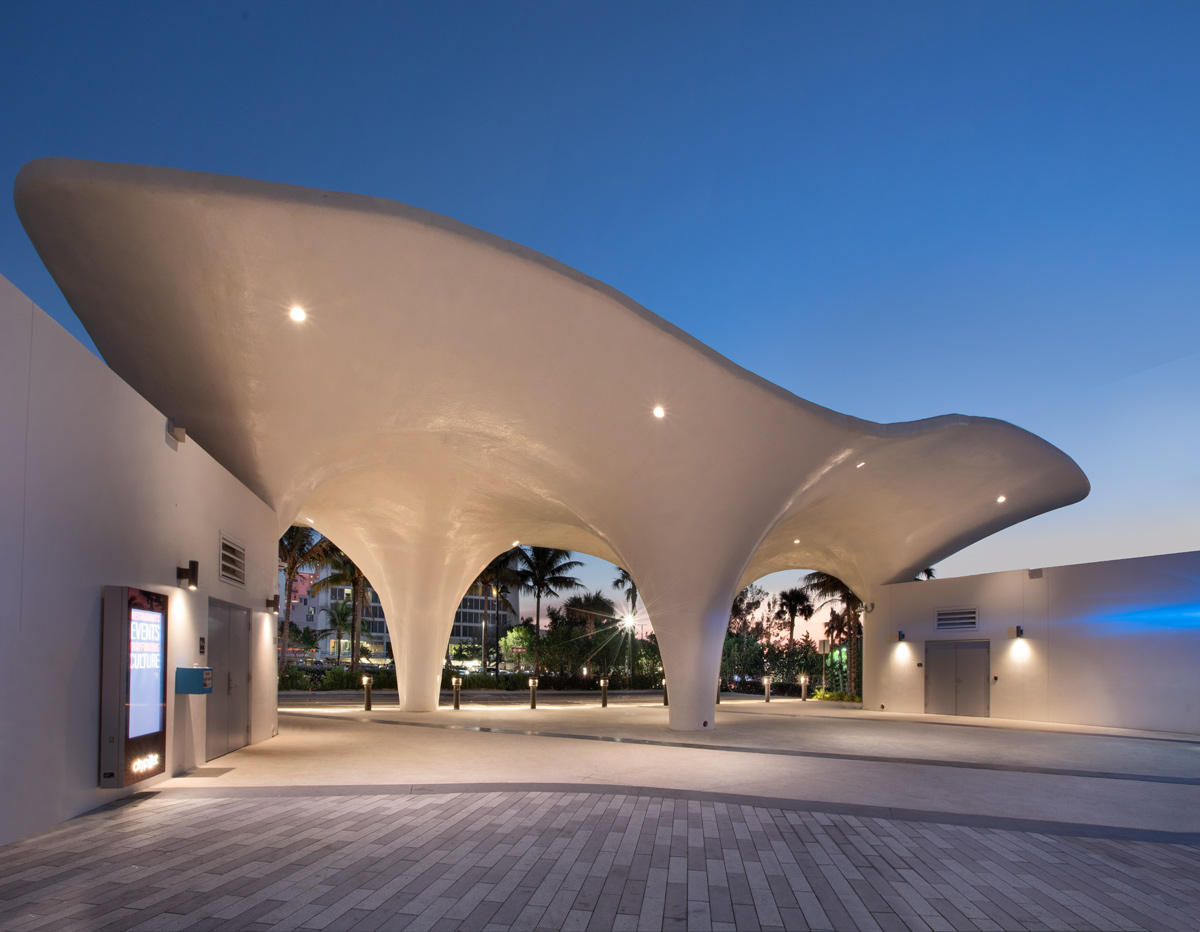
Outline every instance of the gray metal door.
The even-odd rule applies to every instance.
[[[956,686],[957,670],[956,666],[957,644],[953,641],[927,641],[925,647],[925,712],[931,714],[956,714]]]
[[[207,698],[206,759],[211,760],[247,744],[249,719],[249,667],[250,611],[242,607],[209,599],[207,654],[208,663],[213,669],[213,691]]]
[[[990,642],[981,640],[967,641],[927,641],[925,665],[925,712],[932,714],[952,714],[985,717],[990,716]]]
[[[988,717],[990,713],[990,644],[986,641],[964,641],[958,643],[957,656],[957,715]]]

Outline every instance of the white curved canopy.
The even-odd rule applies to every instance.
[[[281,525],[309,520],[355,558],[379,591],[397,653],[402,705],[418,709],[436,702],[437,671],[459,597],[487,561],[516,541],[588,552],[626,566],[640,586],[672,678],[672,727],[709,728],[720,647],[730,602],[740,586],[771,571],[819,568],[846,580],[868,603],[876,586],[905,578],[990,533],[1087,496],[1088,480],[1068,456],[1034,435],[1003,421],[955,415],[883,426],[816,406],[744,370],[611,288],[540,254],[435,214],[382,199],[171,169],[47,159],[24,166],[15,185],[16,209],[36,248],[110,367],[276,509]],[[295,304],[308,314],[302,323],[289,318]]]

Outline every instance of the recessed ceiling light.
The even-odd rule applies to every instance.
[[[513,547],[519,546],[520,542],[519,540],[515,540],[511,543]]]
[[[861,462],[856,465],[856,468],[860,468],[865,465],[865,461]]]
[[[1006,501],[1006,496],[1002,495],[1001,495],[996,499],[997,503],[1002,503]]]
[[[663,418],[665,414],[664,408],[660,404],[653,409],[653,413],[656,418]]]
[[[312,524],[313,522],[311,518],[307,518],[305,519],[307,523]]]
[[[800,539],[796,539],[792,542],[795,544],[799,544],[800,543]]]
[[[298,305],[295,305],[290,309],[289,314],[292,320],[299,322],[305,320],[306,316],[306,313],[303,308]]]

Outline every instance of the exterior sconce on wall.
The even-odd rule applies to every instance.
[[[904,632],[901,629],[898,633],[898,641],[903,642],[906,640]]]
[[[167,422],[167,434],[178,443],[182,443],[186,442],[186,428],[178,424],[174,418],[169,418]]]
[[[198,587],[198,561],[193,560],[188,563],[187,567],[177,567],[177,584],[190,590],[196,590]]]
[[[1024,634],[1023,627],[1019,625],[1015,627],[1015,638],[1023,638]]]
[[[276,615],[279,615],[279,606],[280,598],[278,593],[271,598],[266,600],[266,608],[271,611]]]

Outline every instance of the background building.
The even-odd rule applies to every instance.
[[[882,587],[874,610],[865,616],[863,705],[866,710],[987,716],[1006,719],[1133,728],[1196,734],[1200,720],[1200,568],[1200,551],[1139,558],[900,583]]]
[[[511,590],[497,600],[479,584],[475,584],[465,594],[455,615],[449,646],[451,651],[458,646],[478,646],[481,642],[481,627],[486,614],[489,645],[493,645],[513,627],[520,623],[520,595],[518,590]],[[292,622],[302,629],[307,628],[317,631],[327,630],[332,605],[351,598],[350,587],[328,586],[313,592],[314,584],[324,577],[321,572],[301,572],[291,588]],[[370,660],[375,661],[393,657],[385,616],[377,592],[368,584],[366,588],[366,601],[362,621],[362,640],[371,652]],[[329,634],[320,639],[316,656],[323,660],[335,659],[338,655],[336,636]],[[348,660],[351,643],[346,636],[341,643],[341,657]],[[282,593],[285,581],[281,569],[279,585]],[[293,653],[298,657],[303,656],[293,644]]]

